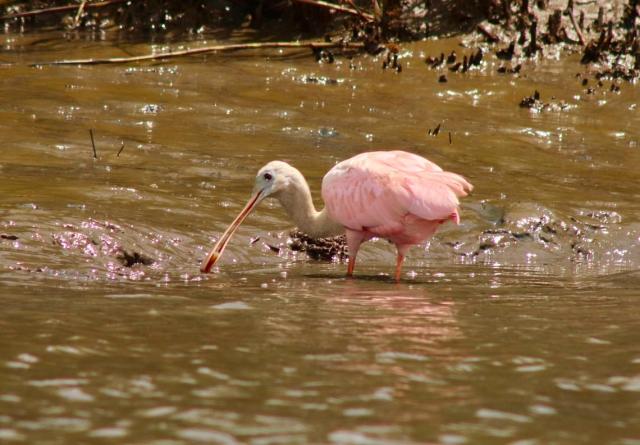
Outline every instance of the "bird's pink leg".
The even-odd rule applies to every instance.
[[[395,273],[395,278],[396,282],[400,281],[402,265],[407,253],[411,246],[412,245],[396,245],[397,249],[397,259]]]
[[[349,255],[348,264],[347,277],[352,277],[355,267],[357,253],[360,245],[365,238],[362,232],[355,231],[347,229],[346,232],[346,236]]]
[[[348,260],[348,265],[347,276],[349,277],[353,276],[353,274],[355,267],[356,258],[350,254]]]
[[[397,260],[395,272],[395,280],[400,282],[402,265],[405,257],[402,253],[398,253],[397,258]]]

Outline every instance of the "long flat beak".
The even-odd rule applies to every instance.
[[[215,245],[207,257],[202,263],[200,269],[202,273],[209,273],[211,269],[220,258],[228,242],[236,230],[253,209],[260,201],[262,190],[259,190],[252,196],[246,205],[226,230]]]

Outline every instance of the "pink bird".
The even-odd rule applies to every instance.
[[[397,253],[395,279],[400,280],[402,264],[409,248],[430,239],[441,224],[449,220],[459,223],[458,198],[466,196],[473,188],[467,180],[458,174],[447,172],[434,163],[420,156],[402,151],[379,151],[360,154],[337,164],[324,176],[322,183],[322,196],[326,207],[318,212],[314,206],[308,184],[300,171],[285,162],[272,160],[258,171],[252,196],[244,208],[220,238],[201,266],[201,272],[208,273],[220,257],[232,235],[249,213],[266,197],[277,198],[297,227],[312,237],[326,237],[346,233],[349,256],[347,276],[353,276],[358,249],[362,243],[375,237],[385,238],[396,245]]]

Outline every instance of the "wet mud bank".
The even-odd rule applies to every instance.
[[[524,63],[529,65],[540,60],[557,58],[561,54],[576,52],[581,53],[581,63],[589,67],[589,74],[598,80],[635,81],[640,74],[640,5],[637,0],[629,0],[576,2],[572,0],[477,0],[473,2],[442,0],[424,2],[353,2],[347,6],[312,0],[296,0],[286,5],[273,2],[224,2],[208,4],[195,0],[185,2],[146,0],[133,4],[119,0],[108,0],[96,3],[60,4],[56,2],[41,2],[37,10],[30,2],[10,1],[4,7],[4,33],[27,32],[53,26],[62,30],[67,38],[103,39],[108,35],[112,38],[139,38],[143,32],[146,39],[169,42],[177,37],[213,35],[220,39],[242,30],[247,38],[253,37],[255,41],[247,46],[273,44],[275,40],[296,40],[322,37],[325,44],[333,42],[346,46],[359,43],[361,50],[370,54],[388,53],[383,69],[389,66],[400,73],[403,67],[396,57],[402,43],[446,36],[462,36],[464,46],[483,45],[474,53],[456,60],[454,52],[446,58],[448,71],[463,72],[481,63],[482,51],[491,52],[505,63],[498,68],[500,73],[518,74]],[[311,46],[317,61],[332,63],[334,59],[333,51]],[[432,69],[444,66],[444,53],[427,57],[426,62]],[[172,49],[173,57],[202,53],[202,48],[184,51]],[[132,63],[140,57],[129,57]]]

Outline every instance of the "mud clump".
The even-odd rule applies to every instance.
[[[576,262],[593,261],[599,248],[595,246],[602,242],[610,231],[621,222],[621,216],[615,212],[609,211],[594,211],[583,213],[563,219],[547,214],[522,218],[512,221],[505,221],[505,227],[488,228],[480,233],[475,244],[470,250],[464,248],[464,243],[445,243],[462,257],[473,258],[483,255],[490,255],[505,251],[523,249],[527,252],[536,251],[531,246],[535,245],[547,251],[566,255],[570,261]]]
[[[522,99],[519,105],[521,108],[525,108],[529,109],[533,112],[552,111],[563,111],[571,108],[572,106],[563,101],[554,101],[552,97],[552,102],[546,103],[541,100],[540,94],[537,90],[530,96],[526,97]]]
[[[346,238],[344,235],[327,238],[313,238],[297,229],[289,233],[290,238],[289,247],[292,251],[297,251],[306,253],[309,257],[315,260],[327,261],[342,260],[348,257],[346,242]]]
[[[151,265],[155,262],[153,259],[145,255],[135,251],[128,251],[124,249],[120,248],[118,253],[116,254],[116,258],[120,261],[123,266],[128,267],[132,267],[137,264],[141,264],[147,266]]]

